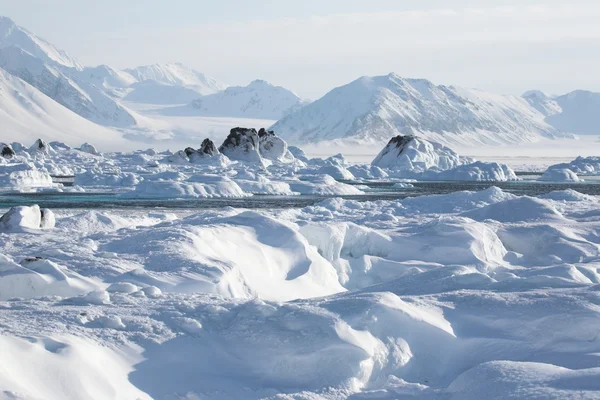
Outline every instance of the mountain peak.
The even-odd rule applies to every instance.
[[[320,99],[287,116],[271,127],[292,143],[313,143],[332,140],[349,140],[357,143],[384,142],[394,135],[416,132],[441,135],[449,140],[464,140],[469,136],[474,143],[482,140],[482,134],[497,138],[498,143],[517,143],[535,139],[540,136],[553,136],[556,131],[544,121],[544,116],[531,108],[525,100],[512,96],[505,96],[474,90],[437,85],[426,79],[402,78],[394,72],[383,76],[363,77],[333,90]]]
[[[83,67],[76,59],[65,52],[57,48],[48,42],[16,24],[13,20],[7,17],[0,16],[0,48],[5,48],[11,46],[16,46],[36,57],[41,59],[46,62],[56,63],[64,66],[81,70]]]

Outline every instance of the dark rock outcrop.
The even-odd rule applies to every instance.
[[[2,144],[4,143],[0,144],[0,155],[4,158],[11,158],[15,156],[16,154],[12,147],[8,144]]]
[[[202,142],[200,149],[199,148],[198,152],[203,155],[215,156],[219,154],[219,150],[216,147],[213,141],[207,138]]]
[[[258,148],[259,148],[259,137],[257,131],[252,128],[244,128],[238,127],[230,130],[230,133],[223,143],[219,148],[219,151],[232,159],[237,160],[257,162],[262,160],[261,159]]]

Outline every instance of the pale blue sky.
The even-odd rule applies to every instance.
[[[439,83],[476,87],[497,92],[519,94],[525,90],[536,88],[555,93],[578,89],[600,90],[598,75],[600,68],[600,1],[586,0],[456,1],[429,0],[415,1],[387,0],[257,0],[253,1],[151,0],[0,0],[0,14],[13,18],[16,22],[75,56],[86,65],[107,64],[121,68],[157,62],[181,61],[228,84],[245,84],[258,77],[294,90],[302,96],[315,99],[333,87],[349,82],[361,75],[384,74],[393,71],[408,77],[424,77]]]

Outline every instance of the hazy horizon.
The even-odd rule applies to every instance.
[[[499,93],[519,95],[528,90],[538,89],[553,94],[562,94],[576,89],[600,91],[600,83],[596,78],[600,63],[600,28],[596,22],[600,16],[600,4],[587,0],[578,0],[567,6],[556,0],[515,2],[511,5],[495,0],[483,3],[467,0],[454,1],[451,6],[442,1],[409,2],[405,1],[375,0],[370,2],[333,0],[326,4],[313,0],[297,4],[287,1],[258,1],[251,5],[238,0],[223,1],[218,4],[204,1],[180,0],[175,2],[130,0],[124,4],[114,0],[84,5],[75,0],[56,0],[52,6],[41,0],[24,0],[19,2],[0,0],[0,13],[79,59],[85,65],[107,64],[120,69],[156,63],[180,62],[229,85],[245,85],[255,79],[263,79],[292,90],[304,98],[316,99],[334,87],[345,84],[363,75],[382,75],[393,72],[405,77],[428,79],[438,84],[472,87]]]

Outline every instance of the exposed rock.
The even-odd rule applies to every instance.
[[[219,151],[228,157],[233,160],[237,160],[255,162],[261,162],[261,157],[259,151],[259,137],[256,129],[251,129],[238,127],[230,130],[230,133],[221,146],[220,146]]]
[[[184,149],[184,153],[185,153],[187,157],[191,157],[192,155],[196,153],[196,150],[190,147],[188,147]]]
[[[275,136],[275,134],[273,130],[267,130],[264,128],[260,128],[260,131],[259,129],[258,133],[259,138],[262,138],[266,136]]]
[[[48,153],[50,149],[49,145],[42,139],[38,139],[29,149],[30,154],[43,153]]]
[[[216,147],[213,141],[207,138],[202,142],[200,149],[198,151],[199,153],[204,154],[211,156],[215,156],[219,154],[219,150]]]
[[[15,156],[16,154],[12,147],[10,145],[2,143],[1,145],[0,143],[0,155],[5,158],[11,158]]]
[[[259,152],[262,157],[270,160],[285,161],[285,160],[292,161],[294,157],[288,150],[287,143],[276,135],[273,130],[269,131],[262,128],[258,131],[259,139]]]

